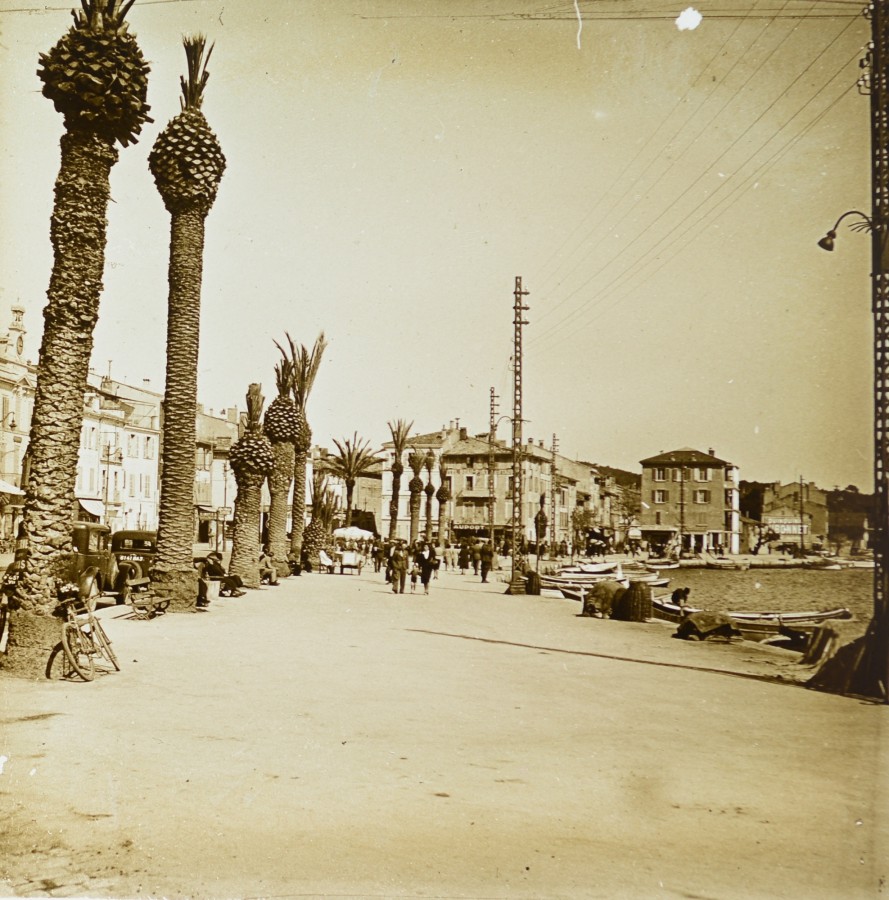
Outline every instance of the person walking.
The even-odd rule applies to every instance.
[[[407,555],[401,542],[394,545],[390,559],[392,592],[404,594],[408,564]]]
[[[479,575],[480,555],[480,546],[477,540],[473,542],[471,550],[471,560],[474,575]]]
[[[469,549],[465,541],[461,543],[458,558],[458,565],[460,569],[461,575],[465,574],[467,568],[469,567],[470,559]]]
[[[480,548],[480,557],[481,579],[481,583],[487,583],[487,578],[493,564],[493,549],[488,541],[485,541]]]
[[[425,594],[429,594],[429,584],[435,567],[436,559],[435,551],[431,544],[426,542],[421,542],[415,560],[420,572],[420,580]]]

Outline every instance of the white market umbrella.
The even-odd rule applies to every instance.
[[[373,533],[359,528],[356,526],[351,526],[347,527],[341,527],[333,530],[333,536],[336,538],[342,538],[348,540],[367,540],[373,538]]]

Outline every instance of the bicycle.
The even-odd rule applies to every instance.
[[[58,607],[55,614],[62,618],[60,643],[64,656],[74,673],[85,681],[92,681],[96,673],[96,657],[103,657],[119,672],[120,666],[116,655],[111,647],[111,643],[100,622],[94,615],[95,597],[81,598],[79,586],[73,583],[65,583],[57,588]],[[57,646],[50,657],[47,667],[47,677],[52,677],[53,667],[58,656]],[[67,678],[66,668],[63,662],[61,676]]]

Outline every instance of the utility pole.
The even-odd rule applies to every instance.
[[[495,474],[495,453],[494,449],[496,437],[496,428],[499,398],[492,386],[490,391],[488,474],[488,488],[489,494],[488,513],[489,538],[492,551],[495,545],[495,505],[496,501],[494,488]]]
[[[805,551],[805,523],[804,500],[804,486],[803,477],[801,474],[799,481],[799,510],[800,532],[799,553],[801,559],[804,555]]]
[[[685,521],[685,467],[684,464],[680,466],[680,495],[679,499],[680,513],[679,540],[679,552],[681,557],[684,549]]]
[[[870,217],[859,213],[867,224],[872,240],[872,296],[874,371],[874,515],[871,540],[874,553],[873,616],[864,637],[857,642],[857,652],[844,666],[835,670],[830,659],[808,684],[825,691],[868,696],[889,704],[889,117],[885,114],[889,104],[889,0],[872,0],[863,13],[871,22],[871,40],[861,66],[865,70],[858,82],[859,92],[870,97],[872,204]],[[837,227],[847,212],[819,245],[832,251]]]
[[[521,301],[529,292],[522,290],[522,276],[516,276],[514,294],[514,396],[512,442],[512,461],[513,495],[511,530],[511,577],[508,591],[512,594],[524,593],[524,579],[521,570],[521,556],[518,546],[518,542],[522,529],[523,497],[522,470],[522,380],[523,376],[522,361],[522,328],[529,322],[523,318],[523,313],[530,308]]]
[[[552,434],[552,446],[551,450],[552,454],[551,465],[551,526],[550,535],[552,547],[556,547],[558,541],[556,497],[557,493],[557,463],[558,441],[557,434]]]

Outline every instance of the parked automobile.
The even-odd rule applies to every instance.
[[[131,580],[146,577],[157,553],[157,532],[144,530],[123,530],[114,533],[111,537],[111,552],[116,559],[119,572],[129,572],[127,577]]]

